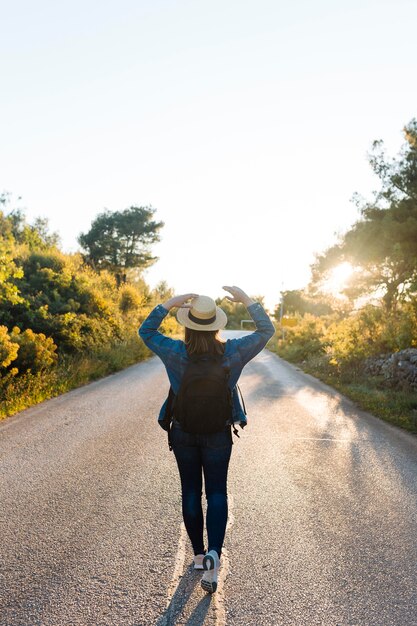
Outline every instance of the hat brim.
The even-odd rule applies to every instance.
[[[188,328],[195,330],[203,331],[218,330],[225,328],[227,321],[227,317],[224,311],[220,307],[216,306],[216,317],[215,321],[210,324],[206,325],[196,323],[189,319],[188,315],[190,308],[179,308],[177,312],[177,319],[180,324]]]

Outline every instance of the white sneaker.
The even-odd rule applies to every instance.
[[[202,588],[209,593],[214,593],[217,588],[218,572],[220,565],[220,560],[218,554],[215,550],[211,550],[204,556],[203,561],[203,567],[205,571],[202,578],[201,583]]]
[[[194,569],[197,570],[202,570],[204,569],[203,564],[204,554],[199,554],[194,556]]]

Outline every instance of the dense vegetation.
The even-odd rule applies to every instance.
[[[412,430],[416,430],[417,393],[405,387],[389,389],[386,380],[365,376],[367,359],[377,355],[393,353],[405,348],[417,347],[417,120],[412,120],[404,129],[406,141],[397,158],[389,160],[385,154],[382,141],[375,142],[369,158],[370,164],[380,180],[380,188],[369,201],[354,197],[360,211],[360,218],[340,239],[336,244],[318,256],[312,268],[312,281],[306,289],[284,293],[284,321],[290,319],[293,323],[291,327],[284,327],[284,339],[278,334],[274,340],[274,349],[287,360],[302,364],[303,368],[337,387],[358,401],[366,408]],[[339,299],[326,292],[325,287],[333,271],[342,264],[349,265],[352,270]],[[278,321],[281,313],[278,309],[275,314]]]
[[[66,254],[61,251],[58,235],[49,232],[47,222],[41,218],[28,225],[22,210],[10,208],[9,195],[2,194],[0,203],[0,417],[136,362],[150,354],[137,336],[137,327],[155,305],[174,294],[164,281],[151,291],[142,276],[143,270],[156,261],[149,248],[158,240],[163,223],[154,220],[155,210],[150,207],[131,207],[119,212],[103,212],[93,222],[89,231],[78,236],[83,253]],[[417,347],[417,120],[413,120],[404,128],[405,142],[398,156],[392,160],[387,157],[381,140],[374,143],[369,162],[380,181],[380,188],[369,201],[353,196],[360,213],[359,219],[334,245],[316,257],[310,283],[305,289],[283,292],[283,304],[274,313],[279,331],[268,345],[282,356],[343,391],[372,412],[411,430],[417,430],[417,392],[404,386],[389,388],[386,380],[366,373],[367,360],[377,355],[394,353],[405,348]],[[235,305],[225,298],[216,300],[228,315],[228,328],[239,328],[249,314],[243,305]],[[328,287],[334,272],[344,266],[349,268],[349,278],[342,284],[338,295]],[[162,332],[179,336],[180,329],[172,312],[164,321]],[[253,298],[263,303],[262,296]]]
[[[47,221],[39,219],[28,225],[22,210],[10,209],[9,195],[3,194],[0,198],[0,373],[0,417],[10,414],[27,406],[134,363],[147,355],[147,350],[137,336],[137,327],[155,304],[173,294],[164,282],[151,291],[141,276],[141,271],[156,259],[150,255],[149,245],[157,240],[162,223],[152,221],[154,210],[146,207],[133,207],[111,215],[105,213],[98,217],[82,240],[86,254],[65,254],[60,250],[58,235],[48,233]],[[179,332],[174,316],[167,316],[163,329],[166,333]],[[97,232],[104,221],[108,229]]]
[[[0,418],[104,375],[121,369],[148,356],[149,352],[137,336],[137,328],[153,307],[174,294],[164,281],[152,291],[142,277],[143,271],[158,259],[151,254],[151,245],[158,240],[163,223],[154,220],[155,210],[150,207],[130,207],[122,211],[100,213],[93,222],[89,231],[78,236],[83,253],[66,254],[60,249],[59,235],[49,232],[46,220],[38,219],[32,224],[28,224],[23,211],[10,207],[10,195],[2,194],[0,201]],[[220,302],[229,315],[229,328],[240,328],[240,320],[249,318],[244,305],[234,305],[225,299]],[[167,334],[183,336],[173,312],[165,318],[161,331]]]

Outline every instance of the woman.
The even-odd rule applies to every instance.
[[[232,395],[232,418],[222,431],[207,435],[193,434],[184,431],[177,420],[173,420],[170,438],[180,475],[182,492],[182,510],[184,523],[194,551],[194,569],[204,570],[201,587],[209,593],[216,592],[218,572],[228,516],[227,489],[227,475],[232,446],[231,428],[238,424],[243,428],[246,424],[246,416],[237,393],[236,384],[244,366],[261,351],[275,332],[273,325],[261,304],[253,301],[243,290],[235,286],[222,287],[232,295],[225,296],[228,300],[245,305],[256,326],[255,332],[240,338],[222,340],[218,332],[226,326],[227,317],[223,310],[211,298],[191,293],[176,296],[155,307],[139,328],[139,335],[150,349],[161,358],[166,368],[173,392],[177,395],[183,375],[192,355],[204,353],[222,354],[222,365],[230,369],[229,385]],[[177,320],[186,328],[184,341],[171,339],[158,332],[158,328],[169,311],[174,307],[178,307]],[[207,505],[206,521],[209,550],[205,551],[203,534],[204,524],[202,506],[202,476],[203,472]],[[167,399],[161,409],[158,420],[161,425],[166,428],[165,412],[167,408]]]

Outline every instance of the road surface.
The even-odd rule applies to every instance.
[[[171,625],[296,626],[417,626],[417,438],[358,410],[351,402],[264,349],[245,369],[240,380],[250,422],[234,445],[229,475],[230,511],[218,593],[208,596],[198,585],[202,573],[191,570],[192,553],[181,519],[179,482],[173,453],[168,450],[165,434],[155,421],[169,386],[164,369],[157,357],[13,416],[0,424],[0,625],[5,626],[167,626]],[[226,336],[241,334],[229,331]]]

